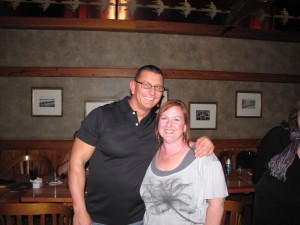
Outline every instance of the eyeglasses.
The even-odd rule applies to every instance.
[[[136,82],[140,84],[141,84],[142,88],[147,89],[152,89],[150,88],[154,87],[155,91],[162,92],[167,89],[164,88],[166,87],[160,86],[154,86],[151,84],[147,82],[140,82],[136,80],[133,80]]]

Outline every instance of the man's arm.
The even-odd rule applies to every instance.
[[[213,153],[215,147],[213,143],[207,136],[203,136],[203,137],[198,138],[196,142],[195,157],[209,156],[210,155]]]
[[[69,170],[69,187],[73,201],[74,214],[73,223],[75,225],[91,225],[92,223],[91,219],[87,211],[85,203],[85,195],[84,191],[86,179],[85,170],[85,163],[89,160],[95,149],[95,147],[87,144],[79,139],[80,138],[76,138],[73,145],[70,159]]]

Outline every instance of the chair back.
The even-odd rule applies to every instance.
[[[237,168],[240,167],[244,169],[252,169],[253,165],[255,161],[256,156],[256,152],[248,150],[249,151],[240,151],[237,155],[237,156],[236,162]]]
[[[52,203],[18,203],[10,204],[0,204],[0,225],[33,225],[37,224],[42,225],[50,224],[55,225],[71,225],[72,217],[72,212],[70,208],[62,204],[56,203],[50,204]]]
[[[224,203],[224,211],[221,223],[221,225],[241,225],[242,219],[242,214],[243,208],[242,203],[235,201],[229,200],[225,200]]]
[[[36,154],[33,154],[29,155],[21,155],[9,161],[4,167],[1,173],[0,177],[10,175],[29,174],[30,166],[31,165],[35,166],[37,169],[38,176],[42,176],[49,175],[51,174],[52,164],[49,158],[43,155]]]

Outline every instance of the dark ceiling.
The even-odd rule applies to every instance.
[[[132,20],[160,21],[201,24],[216,25],[225,25],[226,19],[234,13],[241,13],[230,21],[230,26],[258,29],[296,31],[300,31],[300,0],[225,0],[200,0],[160,0],[156,1],[150,0],[120,0],[110,1],[106,0],[66,1],[57,0],[53,1],[47,0],[40,1],[37,3],[33,0],[20,0],[16,1],[8,0],[0,0],[0,16],[28,17],[44,17],[67,18],[92,18],[109,19]],[[268,1],[268,4],[264,3],[257,3],[257,1]],[[260,6],[252,8],[253,4],[260,4]],[[239,8],[232,8],[238,4]]]

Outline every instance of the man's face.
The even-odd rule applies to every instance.
[[[150,71],[143,71],[137,81],[141,82],[139,83],[132,81],[130,86],[131,88],[132,97],[135,102],[135,106],[139,109],[136,110],[141,110],[148,111],[158,104],[162,96],[163,92],[157,91],[155,90],[154,86],[163,86],[163,79],[162,75],[154,73]],[[149,89],[143,88],[141,83],[144,83],[142,82],[147,82],[147,83],[152,85],[153,86]]]

